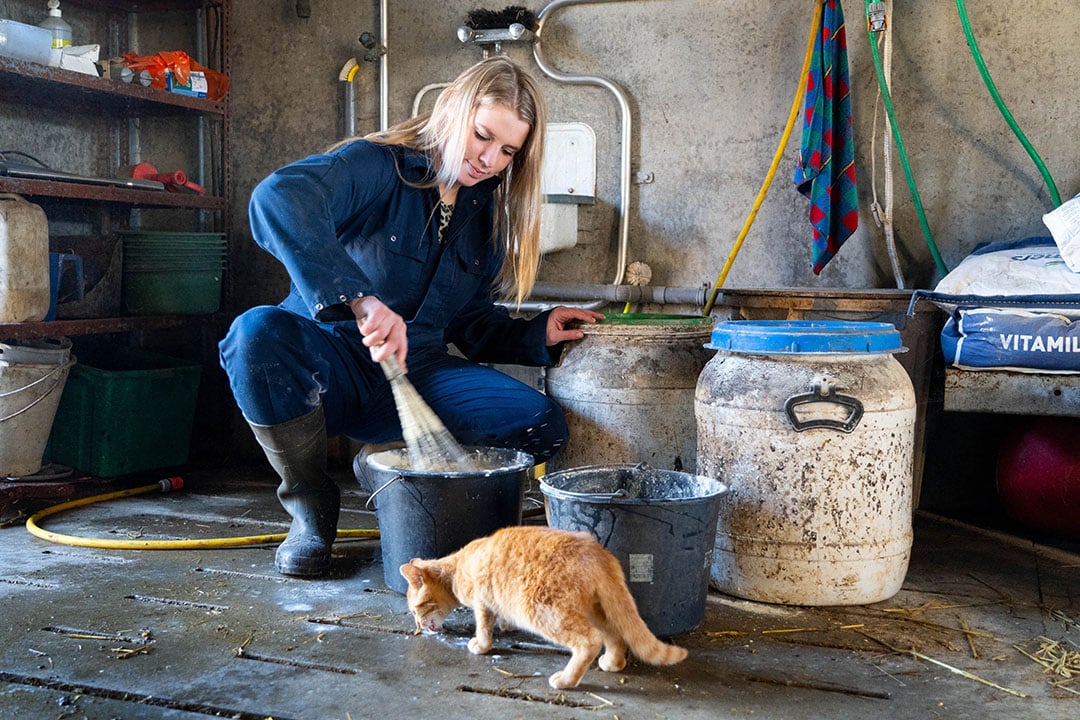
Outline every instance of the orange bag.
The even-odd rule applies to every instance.
[[[187,85],[192,70],[204,73],[207,81],[207,98],[213,100],[221,100],[228,91],[229,80],[226,75],[205,67],[191,59],[189,55],[182,51],[165,51],[146,56],[140,56],[130,52],[123,55],[125,64],[134,71],[148,70],[151,77],[151,87],[164,90],[166,86],[166,71],[171,72],[177,85]]]

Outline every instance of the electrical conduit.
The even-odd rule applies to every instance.
[[[542,40],[544,25],[554,12],[570,6],[608,2],[618,2],[623,0],[555,0],[542,9],[537,16],[537,27],[534,33],[533,52],[535,61],[541,70],[552,79],[569,84],[581,84],[598,86],[608,90],[615,96],[619,106],[621,122],[620,197],[620,214],[619,237],[616,274],[612,284],[617,286],[622,283],[627,265],[631,158],[630,159],[632,126],[630,107],[623,89],[608,79],[596,76],[564,74],[550,66],[542,55]]]

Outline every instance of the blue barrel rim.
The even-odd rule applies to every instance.
[[[561,500],[597,504],[642,505],[697,503],[714,499],[730,492],[730,487],[716,478],[680,471],[653,468],[642,463],[610,463],[574,467],[547,473],[538,479],[541,492],[546,496]],[[612,493],[588,493],[576,492],[556,487],[546,480],[550,477],[556,477],[601,470],[639,470],[643,472],[656,472],[684,476],[716,486],[715,492],[687,497],[655,498],[636,498],[616,496]]]
[[[709,349],[726,352],[749,354],[801,355],[810,354],[888,354],[907,351],[902,344],[900,333],[892,323],[864,321],[813,320],[734,320],[718,322],[712,331],[710,343],[704,345]]]
[[[373,470],[400,474],[403,479],[436,478],[481,478],[526,471],[535,466],[535,457],[528,453],[517,449],[479,446],[466,446],[462,448],[467,452],[476,452],[497,453],[500,459],[505,459],[509,464],[496,468],[488,468],[476,470],[454,471],[430,471],[392,465],[382,461],[384,457],[403,457],[407,462],[407,451],[403,449],[382,450],[367,457],[366,462]]]

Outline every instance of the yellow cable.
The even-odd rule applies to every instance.
[[[712,309],[734,261],[755,219],[759,209],[771,184],[797,118],[805,92],[806,83],[816,38],[821,26],[823,0],[816,0],[811,29],[807,42],[802,69],[796,94],[792,104],[787,123],[766,177],[761,187],[750,212],[722,269],[702,314],[708,316]]]
[[[175,540],[121,540],[102,538],[91,538],[61,534],[43,529],[38,523],[41,519],[79,507],[100,502],[143,494],[154,491],[168,492],[183,487],[180,478],[171,478],[153,484],[56,504],[36,513],[27,520],[26,527],[31,534],[42,539],[61,544],[83,547],[130,550],[157,550],[216,549],[281,543],[288,534],[282,533],[237,537]],[[351,529],[337,531],[336,539],[379,538],[378,529]]]

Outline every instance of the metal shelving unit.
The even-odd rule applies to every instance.
[[[209,193],[205,195],[134,189],[93,184],[0,177],[0,192],[18,193],[35,202],[53,206],[73,204],[100,210],[103,217],[119,217],[128,210],[161,208],[212,213],[214,227],[228,233],[229,180],[229,121],[228,102],[177,94],[141,85],[0,57],[0,105],[22,106],[53,113],[91,112],[123,122],[145,117],[189,117],[198,122],[213,121],[218,127]],[[229,75],[230,0],[65,0],[65,6],[77,6],[131,20],[143,13],[184,12],[201,22],[207,41],[208,66]],[[212,316],[134,316],[59,320],[46,322],[0,323],[0,338],[9,339],[65,335],[83,335],[178,327]],[[214,12],[214,33],[207,32],[206,13]]]

